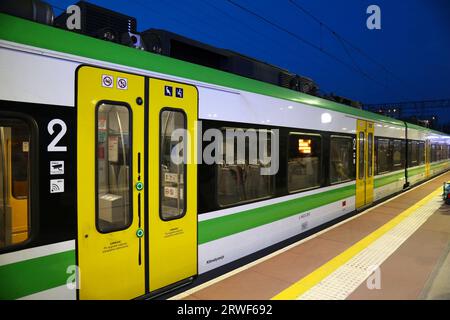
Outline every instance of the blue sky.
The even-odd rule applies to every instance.
[[[373,103],[450,98],[450,0],[381,0],[377,1],[355,0],[293,0],[335,31],[388,69],[388,73],[347,45],[348,51],[360,69],[374,80],[369,80],[361,74],[337,62],[326,55],[234,6],[225,0],[140,0],[118,1],[94,0],[90,2],[137,17],[139,31],[154,28],[165,29],[219,47],[230,49],[276,65],[313,79],[323,91],[334,93],[367,103]],[[336,56],[347,64],[356,68],[341,43],[330,33],[323,28],[315,21],[297,9],[287,0],[232,0],[311,42]],[[366,28],[367,6],[377,4],[381,9],[381,30],[370,30]],[[48,0],[52,4],[63,9],[76,1]],[[62,11],[56,10],[57,15]]]

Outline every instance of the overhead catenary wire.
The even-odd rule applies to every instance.
[[[301,5],[293,0],[288,0],[294,7],[303,13],[308,16],[320,25],[321,31],[324,27],[327,30],[339,41],[349,57],[354,63],[356,66],[356,62],[353,56],[351,56],[348,50],[347,46],[351,48],[357,52],[362,56],[380,68],[386,73],[385,83],[388,88],[388,75],[395,79],[403,85],[407,89],[411,90],[410,85],[406,83],[405,79],[402,79],[380,62],[378,61],[363,50],[341,35],[328,25],[322,21]]]
[[[232,0],[224,0],[226,1],[234,6],[239,8],[249,14],[254,16],[272,26],[272,27],[285,33],[296,39],[304,44],[309,46],[322,53],[346,67],[352,71],[357,73],[361,75],[371,81],[384,88],[390,90],[384,84],[378,81],[367,74],[361,71],[354,66],[346,62],[330,52],[308,40],[293,32],[273,22],[261,15],[247,8]]]

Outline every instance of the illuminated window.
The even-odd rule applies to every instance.
[[[106,233],[124,229],[131,225],[132,215],[131,178],[130,174],[131,170],[131,139],[130,134],[131,122],[130,111],[126,106],[107,104],[100,104],[97,109],[97,191],[97,227],[100,232]]]
[[[299,153],[304,154],[311,154],[311,139],[298,139],[298,149]]]
[[[27,124],[21,120],[15,119],[4,119],[0,118],[0,249],[5,247],[23,242],[29,238],[29,222],[30,224],[29,209],[30,163],[30,141],[31,137],[30,130]]]
[[[160,152],[161,156],[160,171],[160,200],[161,210],[160,215],[163,220],[171,220],[180,218],[185,214],[186,202],[186,154],[184,154],[188,147],[186,136],[180,136],[179,140],[173,139],[172,135],[175,130],[180,129],[186,129],[186,115],[181,110],[163,109],[160,115]],[[175,154],[179,158],[173,158]]]

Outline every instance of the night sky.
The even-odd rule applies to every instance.
[[[362,55],[348,43],[340,41],[311,17],[306,15],[287,0],[232,0],[330,53],[346,64],[345,66],[321,52],[235,6],[226,0],[187,0],[183,1],[155,0],[108,1],[94,0],[90,2],[136,17],[138,22],[138,31],[154,28],[165,29],[214,46],[230,49],[255,58],[284,68],[296,73],[312,78],[324,92],[330,92],[367,103],[373,103],[450,98],[450,0],[380,0],[376,1],[356,0],[335,1],[329,0],[293,0],[298,4],[373,59],[381,63],[386,70]],[[371,3],[381,7],[381,30],[369,30],[366,26],[367,15],[366,10]],[[48,0],[55,8],[56,15],[61,13],[61,9],[77,1]]]

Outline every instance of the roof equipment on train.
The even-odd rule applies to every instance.
[[[79,30],[72,30],[86,35],[144,50],[231,73],[305,93],[318,96],[319,86],[311,79],[267,63],[252,58],[230,50],[218,48],[199,42],[165,30],[155,29],[149,29],[141,33],[137,32],[137,22],[135,18],[83,1],[74,4],[80,8],[81,16],[81,25]],[[67,22],[71,14],[64,12],[54,19],[52,7],[43,1],[35,0],[3,0],[0,4],[0,11],[34,21],[51,25],[61,28],[68,29]]]

